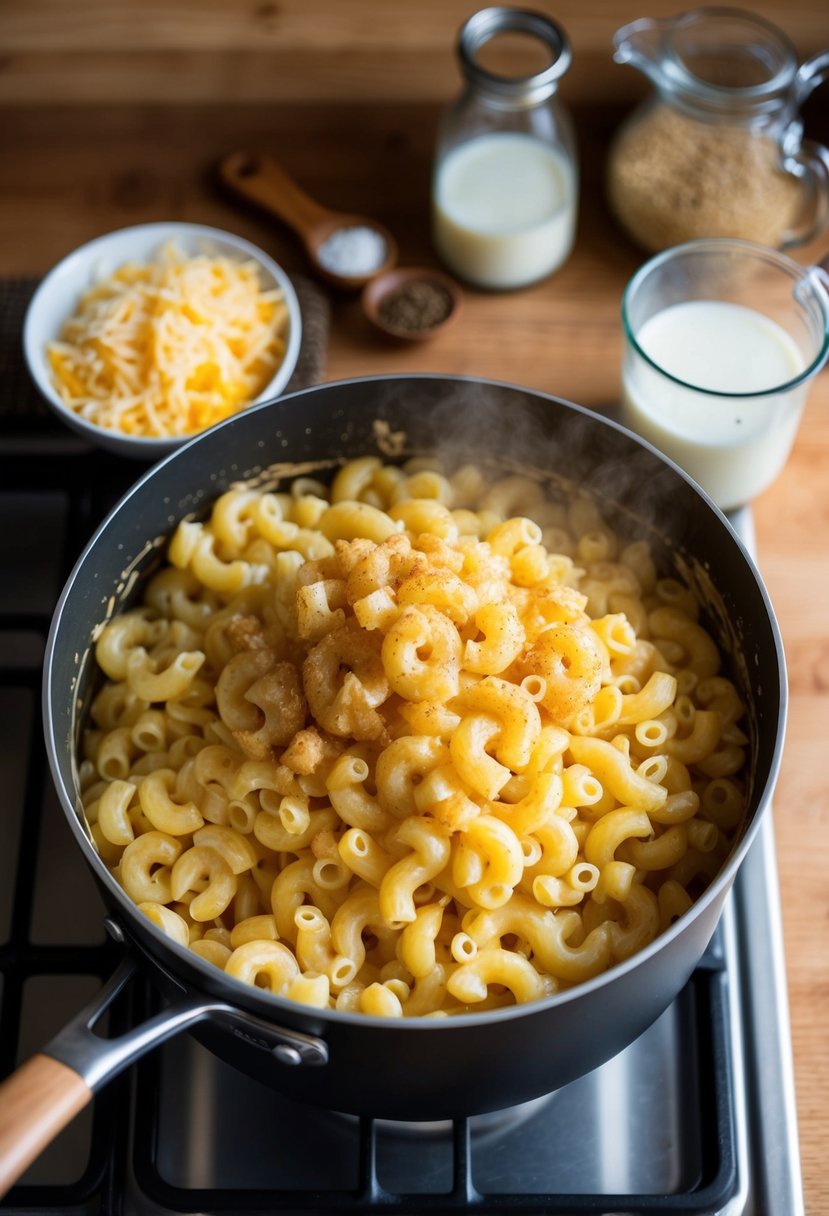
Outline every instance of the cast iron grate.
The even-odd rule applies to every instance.
[[[718,933],[679,1000],[687,1001],[692,1010],[699,1069],[699,1109],[695,1114],[701,1133],[701,1171],[693,1185],[679,1193],[568,1193],[524,1193],[518,1184],[514,1193],[487,1193],[477,1188],[472,1148],[474,1120],[461,1119],[451,1122],[451,1186],[440,1192],[403,1193],[385,1188],[378,1171],[378,1142],[382,1122],[367,1118],[358,1120],[358,1183],[350,1189],[250,1189],[175,1185],[164,1175],[159,1153],[160,1121],[160,1057],[158,1053],[139,1066],[136,1095],[136,1121],[132,1158],[135,1177],[142,1193],[163,1210],[212,1216],[243,1213],[263,1216],[335,1213],[376,1213],[380,1216],[458,1216],[463,1212],[489,1216],[509,1213],[524,1216],[638,1216],[650,1213],[713,1216],[726,1210],[739,1189],[729,1028],[728,982]],[[315,1141],[308,1148],[309,1153],[325,1154],[326,1144]],[[417,1142],[411,1142],[410,1151],[417,1152]]]
[[[199,1212],[207,1216],[231,1213],[395,1213],[425,1216],[466,1212],[541,1215],[664,1213],[714,1214],[723,1211],[738,1190],[734,1081],[730,1057],[728,979],[717,937],[683,995],[692,1010],[698,1055],[701,1170],[692,1185],[678,1194],[484,1194],[475,1187],[471,1120],[456,1120],[451,1127],[451,1187],[440,1193],[398,1193],[384,1188],[378,1169],[378,1124],[370,1119],[359,1120],[357,1186],[347,1189],[285,1189],[203,1188],[177,1185],[166,1177],[159,1159],[161,1053],[155,1053],[94,1099],[87,1161],[76,1180],[68,1184],[22,1181],[0,1205],[3,1211],[35,1213],[100,1213],[128,1216],[133,1211]],[[42,807],[50,786],[38,712],[33,712],[26,749],[17,758],[25,777],[9,932],[0,947],[0,1076],[12,1070],[16,1061],[24,1014],[23,988],[33,977],[82,976],[102,980],[114,970],[119,952],[115,945],[45,945],[31,939]],[[45,424],[41,433],[49,439],[42,449],[15,446],[4,455],[0,495],[60,495],[65,505],[56,555],[55,586],[60,587],[84,544],[108,510],[143,470],[139,466],[81,448],[72,440],[63,441]],[[0,690],[22,690],[39,706],[41,662],[0,660]],[[29,612],[7,611],[0,605],[0,638],[34,633],[45,645],[52,605]],[[113,1009],[113,1031],[155,999],[142,981]],[[27,579],[26,551],[48,549],[54,537],[31,535],[17,549],[18,569],[1,568],[3,579]],[[21,435],[17,425],[0,430],[0,440]]]
[[[49,420],[3,418],[0,440],[32,434],[33,425],[47,439],[46,450],[3,448],[0,493],[20,534],[3,545],[0,572],[5,590],[0,603],[0,691],[5,711],[25,702],[29,705],[23,747],[15,751],[14,762],[23,772],[18,806],[5,799],[0,815],[20,817],[16,830],[16,855],[7,866],[13,877],[7,931],[0,935],[0,1076],[11,1072],[17,1063],[27,1016],[26,986],[43,981],[57,983],[77,976],[94,985],[107,977],[117,964],[118,950],[103,938],[99,944],[73,942],[71,929],[63,943],[37,941],[32,929],[35,921],[45,804],[51,793],[40,715],[42,660],[53,605],[42,602],[23,609],[16,607],[32,578],[33,567],[49,553],[53,586],[60,587],[98,521],[136,472],[83,451],[70,442],[54,441]],[[34,1212],[118,1211],[103,1204],[102,1197],[112,1191],[119,1158],[114,1145],[124,1142],[128,1083],[122,1079],[94,1100],[85,1165],[82,1156],[67,1173],[77,1176],[66,1183],[41,1181],[43,1170],[35,1171],[36,1181],[24,1181],[11,1190],[2,1205],[4,1210]],[[62,504],[48,515],[25,509],[36,498]],[[111,1013],[113,1030],[128,1013],[123,1003]],[[8,772],[1,773],[5,789],[9,790]]]

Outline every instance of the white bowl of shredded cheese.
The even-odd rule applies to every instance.
[[[255,245],[230,233],[201,225],[169,222],[140,225],[103,235],[70,253],[42,280],[29,305],[23,329],[24,355],[38,391],[68,425],[86,439],[117,454],[153,460],[249,405],[276,397],[285,389],[297,362],[301,338],[301,314],[293,284],[279,265]]]

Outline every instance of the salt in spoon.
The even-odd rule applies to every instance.
[[[274,159],[267,154],[238,151],[229,155],[221,162],[220,172],[223,182],[236,193],[262,207],[282,220],[299,236],[318,275],[332,285],[347,290],[357,290],[394,265],[397,257],[396,243],[389,231],[375,220],[360,215],[338,212],[325,208],[305,193]],[[364,247],[359,252],[373,257],[369,267],[360,273],[343,273],[336,270],[336,245],[339,240],[341,256],[348,252],[344,243],[350,240],[359,240]]]

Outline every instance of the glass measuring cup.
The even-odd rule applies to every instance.
[[[607,163],[607,189],[610,206],[621,226],[641,246],[654,252],[691,239],[721,236],[746,238],[781,249],[811,240],[829,223],[829,150],[804,138],[800,110],[811,91],[829,77],[829,49],[799,64],[796,49],[783,31],[761,18],[734,8],[702,7],[668,20],[639,19],[619,29],[614,37],[615,61],[635,67],[647,76],[655,88],[621,125],[612,143]]]
[[[829,274],[823,266],[803,267],[777,251],[752,242],[717,238],[690,242],[652,257],[631,279],[622,298],[622,319],[624,336],[621,421],[664,452],[691,475],[724,511],[749,503],[775,480],[789,457],[811,382],[829,357]]]

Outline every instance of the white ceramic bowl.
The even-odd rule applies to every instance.
[[[274,398],[284,390],[294,370],[299,353],[302,327],[301,314],[294,287],[284,270],[258,247],[238,236],[211,227],[188,223],[162,222],[135,226],[106,234],[83,245],[60,261],[41,282],[28,306],[23,329],[24,355],[31,375],[41,395],[67,425],[86,440],[119,455],[153,461],[187,442],[193,436],[161,438],[134,437],[93,424],[76,415],[62,400],[53,383],[47,358],[47,345],[58,337],[63,324],[73,313],[82,294],[100,278],[110,274],[128,261],[148,262],[162,246],[171,241],[186,255],[205,253],[244,260],[253,259],[258,264],[262,286],[267,290],[276,286],[282,289],[289,315],[285,355],[274,377],[255,398],[256,403]]]

